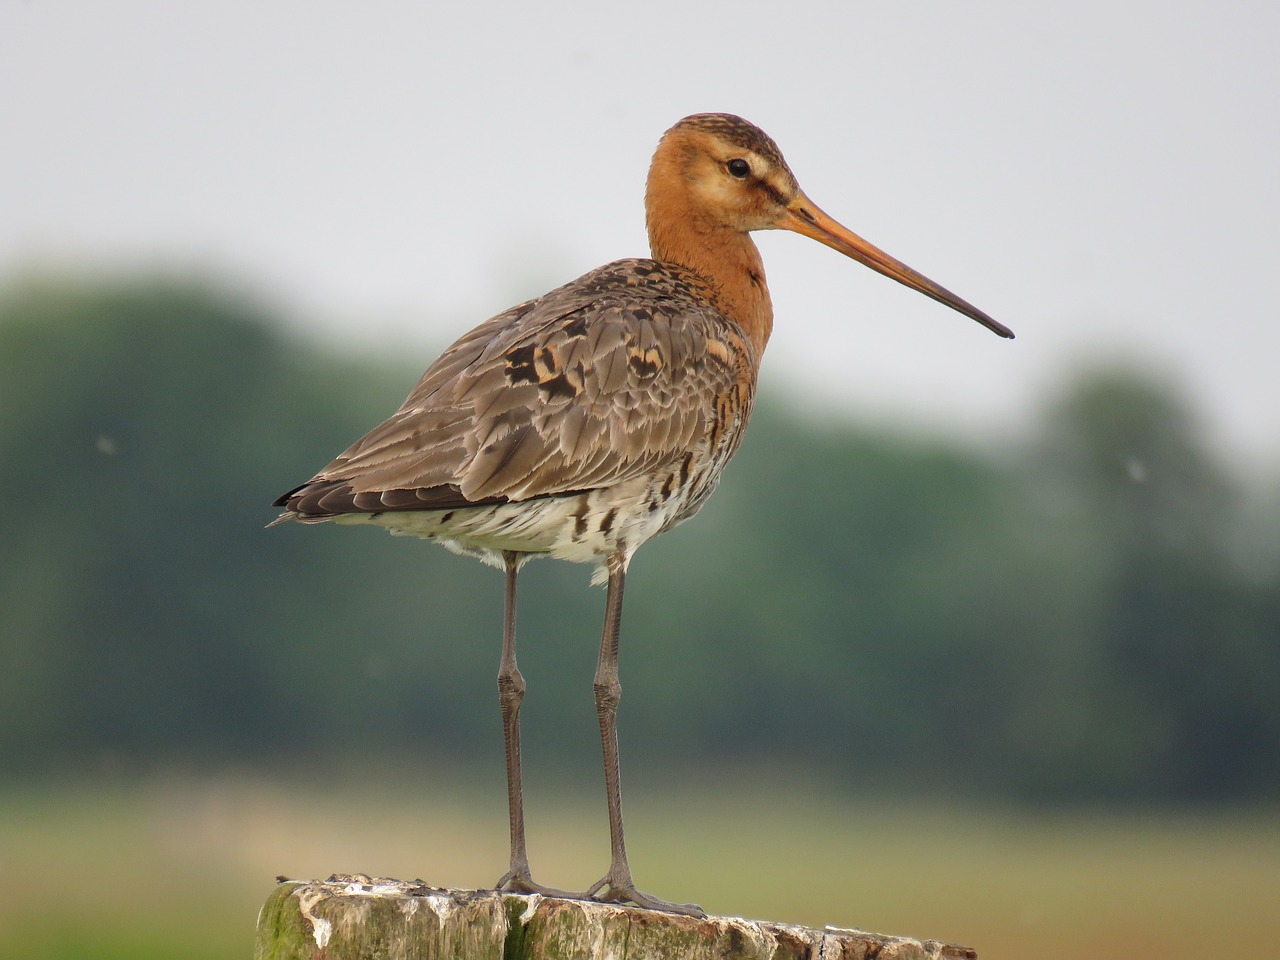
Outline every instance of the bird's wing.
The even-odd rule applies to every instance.
[[[745,416],[755,368],[749,342],[710,305],[707,292],[696,278],[676,267],[646,259],[610,263],[548,294],[496,316],[458,340],[432,365],[398,411],[304,484],[277,502],[303,517],[398,509],[441,509],[502,500],[516,501],[606,486],[663,469]]]

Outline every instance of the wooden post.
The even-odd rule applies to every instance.
[[[324,882],[282,879],[260,912],[255,960],[571,960],[867,960],[976,960],[976,951],[968,947],[828,927],[820,930],[785,924],[718,917],[699,919],[610,904],[483,891],[440,889],[422,883],[337,874]]]

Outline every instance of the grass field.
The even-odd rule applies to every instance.
[[[831,924],[970,944],[987,960],[1029,960],[1261,956],[1280,941],[1280,815],[1270,812],[1203,815],[1086,813],[1046,815],[910,803],[857,804],[783,776],[716,776],[702,772],[664,788],[629,788],[627,808],[632,864],[641,887],[669,899],[699,901],[709,912],[816,925]],[[452,776],[429,783],[360,787],[375,778],[339,777],[335,786],[234,777],[211,779],[171,778],[109,785],[82,783],[0,790],[0,956],[38,960],[195,960],[251,957],[255,915],[278,873],[300,878],[355,871],[462,887],[489,886],[505,868],[506,821],[501,789]],[[607,866],[607,833],[597,788],[573,780],[570,800],[543,786],[529,800],[530,844],[535,877],[551,884],[582,888]]]

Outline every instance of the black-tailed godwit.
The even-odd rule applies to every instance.
[[[658,900],[635,889],[624,844],[616,722],[619,699],[618,646],[625,574],[632,556],[645,541],[693,516],[714,490],[744,434],[774,316],[762,264],[750,231],[783,228],[817,240],[1010,338],[1011,330],[836,223],[805,196],[772,139],[743,119],[723,113],[687,116],[664,134],[652,160],[645,197],[651,258],[618,260],[482,323],[442,353],[397,411],[303,484],[277,499],[286,519],[378,524],[396,533],[422,536],[506,570],[504,634],[498,681],[506,751],[511,851],[501,890],[614,901],[696,915],[700,907]],[[606,876],[578,895],[545,887],[532,880],[526,852],[521,784],[519,710],[526,686],[516,664],[515,628],[516,578],[523,563],[537,555],[596,565],[594,582],[607,581],[606,613],[594,686],[603,750],[612,857]]]

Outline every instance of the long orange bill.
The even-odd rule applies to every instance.
[[[873,269],[975,320],[1002,337],[1011,339],[1015,336],[1010,329],[967,302],[881,250],[838,223],[801,193],[788,205],[786,214],[777,222],[776,227],[793,231],[816,240]]]

